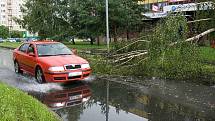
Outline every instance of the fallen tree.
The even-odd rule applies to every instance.
[[[148,51],[146,50],[139,50],[137,51],[128,52],[126,53],[113,55],[112,57],[118,57],[113,61],[116,63],[121,61],[126,61],[126,63],[124,62],[122,63],[125,64],[130,61],[134,58],[137,57],[142,56],[148,54]],[[191,42],[197,40],[198,40],[202,37],[215,31],[215,28],[211,28],[213,29],[210,29],[202,33],[190,38],[187,39],[183,42]],[[139,40],[137,41],[136,41],[118,50],[117,51],[117,52],[126,48],[130,46],[139,42],[149,42],[151,41],[143,40]],[[172,46],[177,44],[180,42],[173,42],[175,43],[171,43],[170,46]],[[128,59],[130,60],[127,60]]]

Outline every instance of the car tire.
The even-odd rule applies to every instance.
[[[16,60],[14,63],[14,69],[15,73],[22,74],[23,74],[23,72],[20,68],[19,64]]]
[[[37,67],[35,73],[35,78],[38,83],[42,84],[46,82],[45,79],[45,77],[41,68],[39,67]]]

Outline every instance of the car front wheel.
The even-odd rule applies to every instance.
[[[37,82],[41,84],[44,83],[45,83],[45,79],[42,69],[38,67],[36,70],[35,77]]]
[[[20,67],[17,61],[15,61],[14,64],[14,69],[15,73],[17,73],[22,74],[23,72],[20,68]]]

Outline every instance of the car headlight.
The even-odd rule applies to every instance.
[[[86,68],[90,68],[90,65],[88,64],[82,64],[81,67],[82,69]]]
[[[54,103],[49,106],[56,107],[61,107],[65,106],[66,103],[64,102],[60,102],[58,103]]]
[[[52,72],[60,72],[65,71],[63,66],[58,66],[60,67],[50,67],[48,70]]]

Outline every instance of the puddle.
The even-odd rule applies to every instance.
[[[177,81],[168,81],[160,80],[155,78],[151,80],[145,80],[122,77],[100,77],[92,76],[82,82],[70,83],[62,85],[53,83],[45,84],[38,84],[33,77],[26,75],[23,76],[15,74],[13,70],[12,57],[12,52],[0,48],[0,78],[2,82],[27,92],[45,104],[59,115],[65,121],[215,121],[215,87]]]

